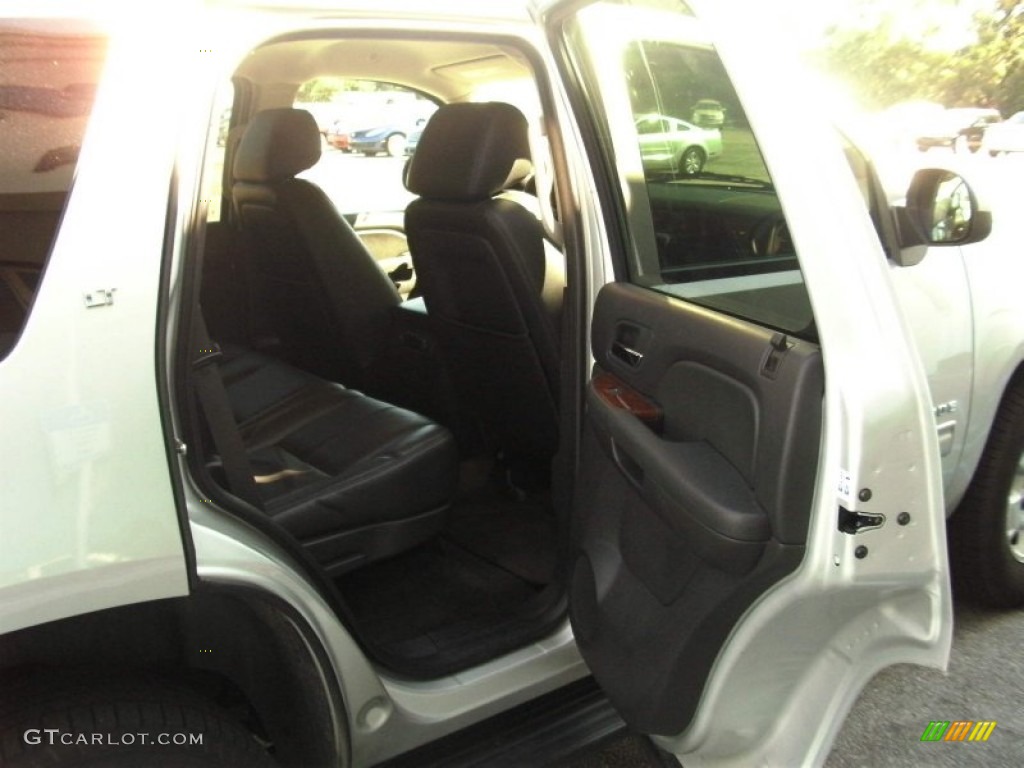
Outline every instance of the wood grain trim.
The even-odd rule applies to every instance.
[[[602,371],[597,373],[592,379],[591,384],[595,392],[604,402],[613,407],[626,410],[656,432],[660,432],[663,422],[663,411],[659,406],[644,395],[635,390],[614,374]]]

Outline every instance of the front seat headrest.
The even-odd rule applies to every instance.
[[[237,148],[233,168],[233,176],[236,181],[263,183],[292,177],[316,164],[321,154],[321,135],[313,117],[307,110],[288,108],[277,108],[258,112],[250,121]]]
[[[406,185],[411,192],[425,198],[458,201],[469,201],[486,199],[528,177],[532,171],[527,122],[522,112],[510,104],[499,102],[482,103],[460,103],[444,105],[435,112],[424,129],[408,169]]]

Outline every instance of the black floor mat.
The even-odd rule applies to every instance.
[[[486,491],[460,502],[451,510],[445,536],[467,550],[532,584],[544,586],[553,580],[557,564],[557,533],[555,517],[551,511],[548,494],[540,494],[521,501],[508,498],[499,492]]]
[[[445,533],[434,541],[390,559],[359,569],[338,579],[338,586],[356,623],[360,639],[369,652],[393,671],[414,676],[441,676],[486,660],[540,637],[562,618],[562,589],[554,583],[557,561],[557,530],[546,492],[522,500],[512,499],[500,485],[484,481],[465,488],[450,513]]]
[[[398,672],[416,676],[440,676],[478,663],[528,641],[549,626],[556,595],[527,582],[441,538],[395,558],[353,572],[339,579],[339,587],[358,625],[359,636],[378,660]]]

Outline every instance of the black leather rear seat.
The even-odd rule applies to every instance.
[[[374,399],[306,373],[287,364],[252,351],[227,347],[219,368],[234,415],[247,450],[266,513],[304,545],[331,576],[412,547],[435,535],[441,528],[457,482],[458,456],[453,438],[446,429],[420,415]]]

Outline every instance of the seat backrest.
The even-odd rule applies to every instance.
[[[517,108],[505,103],[462,103],[443,106],[429,120],[409,166],[406,181],[409,190],[420,196],[406,208],[406,230],[419,287],[440,338],[456,386],[484,426],[493,446],[512,456],[549,460],[557,446],[557,401],[559,370],[558,317],[564,285],[564,271],[546,251],[544,230],[536,215],[518,203],[499,197],[500,193],[531,173],[527,120]]]
[[[301,368],[352,387],[373,389],[373,363],[385,346],[393,308],[401,302],[398,291],[321,188],[294,175],[313,166],[320,157],[321,138],[313,117],[305,110],[282,108],[258,112],[247,126],[236,151],[233,167],[232,204],[243,237],[254,315],[262,325],[262,331],[280,343],[280,355]]]

